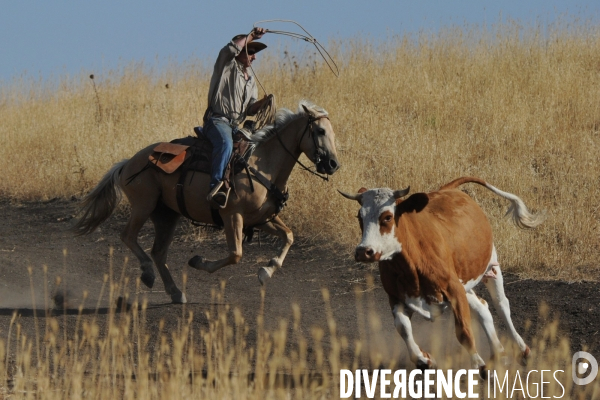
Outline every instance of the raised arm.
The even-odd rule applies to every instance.
[[[249,35],[245,36],[237,36],[232,39],[232,41],[238,49],[243,50],[247,43],[249,43],[257,39],[260,39],[266,32],[265,28],[256,27]]]

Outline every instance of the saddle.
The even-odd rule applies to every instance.
[[[165,173],[170,174],[177,171],[181,172],[176,187],[176,197],[180,213],[187,218],[194,221],[187,211],[183,191],[186,177],[188,172],[195,172],[210,173],[211,167],[213,146],[203,133],[201,126],[194,128],[197,137],[190,136],[158,144],[149,156],[149,160],[145,167],[127,178],[127,185],[131,183],[137,176],[149,168],[155,168]],[[248,165],[248,160],[255,148],[255,144],[250,139],[247,127],[235,131],[233,138],[233,151],[224,175],[224,186],[227,188],[231,187],[235,194],[234,176],[243,171],[247,173],[250,185],[250,191],[254,192],[253,179],[265,187],[275,202],[276,207],[275,216],[281,211],[287,202],[289,195],[287,191],[282,191],[266,177],[252,166]],[[217,208],[211,208],[211,215],[216,226],[222,228],[224,224]],[[253,227],[246,227],[245,232],[248,241],[252,240]]]
[[[176,198],[181,214],[193,221],[187,210],[183,193],[185,181],[188,172],[195,172],[210,173],[211,169],[213,145],[204,134],[201,126],[193,129],[197,137],[190,136],[174,140],[170,142],[163,142],[158,144],[149,156],[149,161],[146,167],[129,178],[129,182],[148,167],[153,167],[165,173],[169,174],[179,171],[180,175],[176,189]],[[249,177],[252,167],[248,166],[247,162],[255,146],[251,141],[246,129],[240,129],[235,131],[233,138],[233,151],[224,173],[224,186],[227,190],[230,186],[235,191],[233,176],[245,170]],[[223,227],[224,223],[217,209],[212,206],[211,211],[212,219],[217,227]]]
[[[211,173],[212,153],[213,148],[212,144],[204,134],[201,126],[194,128],[197,137],[189,136],[182,138],[176,139],[170,142],[163,142],[158,144],[150,155],[149,160],[152,166],[168,174],[178,171],[182,172],[195,171],[205,173]],[[246,131],[242,130],[236,130],[233,139],[233,152],[224,173],[224,184],[226,188],[231,187],[233,180],[233,176],[245,170],[248,159],[254,148]]]

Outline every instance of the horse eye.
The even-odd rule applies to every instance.
[[[326,133],[324,129],[320,128],[318,128],[317,131],[318,134],[321,135],[325,135],[325,133]]]

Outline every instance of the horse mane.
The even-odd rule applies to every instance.
[[[288,109],[284,108],[278,109],[275,115],[275,123],[264,127],[256,131],[251,137],[251,141],[257,144],[263,143],[269,141],[276,134],[278,129],[299,118],[306,116],[306,113],[303,107],[304,106],[311,111],[320,116],[327,116],[328,112],[324,109],[308,100],[300,100],[298,107],[298,112],[294,113]]]

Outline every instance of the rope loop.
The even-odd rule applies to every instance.
[[[291,20],[277,19],[273,19],[269,20],[264,20],[256,22],[253,26],[253,30],[260,24],[274,22],[278,22],[291,23],[296,25],[306,33],[304,34],[294,32],[271,30],[267,29],[266,32],[271,33],[284,35],[303,40],[313,44],[332,72],[337,77],[339,77],[339,69],[332,56],[327,51],[323,45],[319,43],[317,39],[310,34],[304,27],[295,21]]]

